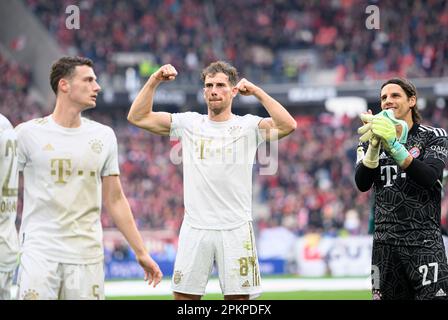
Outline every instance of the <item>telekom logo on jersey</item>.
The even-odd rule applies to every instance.
[[[182,143],[176,138],[172,137],[170,139],[173,145],[170,151],[170,159],[173,164],[178,165],[182,163],[187,164],[201,164],[221,166],[224,165],[253,165],[258,163],[260,175],[273,175],[277,173],[278,167],[278,141],[276,138],[272,139],[274,133],[270,132],[272,141],[266,141],[262,143],[256,149],[248,136],[243,136],[233,137],[229,136],[223,137],[213,137],[195,136],[188,142],[190,151],[183,155]]]
[[[389,165],[385,166],[381,166],[380,170],[381,174],[381,180],[385,182],[384,187],[388,187],[392,186],[394,181],[397,179],[397,175],[398,169],[397,165]],[[403,172],[400,175],[401,178],[405,178],[407,173]]]

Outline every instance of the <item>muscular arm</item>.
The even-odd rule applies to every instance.
[[[259,125],[260,129],[265,129],[267,133],[266,140],[276,139],[271,134],[271,130],[273,129],[277,130],[278,137],[276,138],[280,139],[290,134],[296,129],[297,125],[295,120],[285,108],[278,102],[262,90],[256,95],[256,96],[268,112],[271,118],[266,118],[261,121]]]
[[[129,122],[138,127],[159,135],[169,135],[171,124],[171,114],[167,112],[157,112],[153,111],[153,101],[156,89],[161,82],[174,80],[177,72],[172,65],[164,65],[150,77],[138,94],[132,104],[127,118]]]
[[[245,95],[252,95],[256,97],[268,112],[271,118],[266,118],[259,122],[259,129],[264,129],[263,135],[266,140],[273,140],[280,139],[288,135],[296,129],[297,125],[295,120],[285,108],[277,101],[264,91],[264,90],[243,78],[237,85],[240,94]]]

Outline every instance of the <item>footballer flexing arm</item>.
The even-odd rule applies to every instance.
[[[155,73],[153,73],[138,94],[136,98],[132,104],[127,118],[129,122],[136,126],[149,131],[155,134],[168,136],[170,132],[171,124],[171,114],[167,112],[157,112],[153,111],[153,100],[156,89],[160,83],[174,80],[177,74],[176,69],[170,64],[161,66]]]
[[[248,95],[252,95],[256,97],[268,112],[271,118],[266,118],[261,121],[259,125],[259,129],[264,129],[265,134],[263,133],[265,140],[276,140],[286,136],[295,130],[297,126],[296,122],[287,110],[278,102],[264,91],[264,90],[243,78],[239,82],[236,86],[238,89],[240,94],[247,96]]]

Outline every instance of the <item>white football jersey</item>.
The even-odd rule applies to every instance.
[[[103,260],[102,228],[100,219],[102,199],[102,176],[119,175],[119,168],[117,156],[117,143],[115,135],[111,128],[82,117],[80,128],[66,128],[56,124],[51,115],[44,118],[35,119],[19,125],[16,129],[18,137],[18,153],[19,169],[24,171],[24,205],[19,238],[23,252],[32,251],[36,254],[41,254],[49,260],[63,263],[84,264],[96,263]]]
[[[18,252],[18,237],[15,225],[17,210],[18,182],[17,144],[17,139],[16,134],[10,122],[4,116],[0,114],[0,184],[1,188],[0,199],[0,271],[5,272],[13,271],[17,264]]]
[[[184,220],[194,227],[204,229],[217,229],[222,230],[235,228],[242,225],[248,221],[252,221],[252,171],[257,147],[264,141],[259,129],[258,125],[263,118],[251,115],[239,116],[233,115],[229,121],[219,122],[210,120],[207,115],[203,115],[193,112],[172,114],[171,130],[170,135],[181,140],[182,150],[184,194],[185,215]]]

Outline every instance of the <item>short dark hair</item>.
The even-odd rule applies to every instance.
[[[70,78],[73,74],[76,66],[86,65],[93,68],[93,61],[88,58],[81,57],[75,56],[77,57],[63,57],[52,64],[50,75],[50,84],[53,91],[57,95],[59,79],[63,78]]]
[[[217,61],[212,63],[202,70],[201,79],[204,83],[206,76],[210,75],[213,76],[218,73],[223,73],[228,76],[229,82],[234,86],[238,83],[239,77],[237,69],[230,64],[224,61]]]
[[[382,84],[381,89],[382,90],[384,86],[388,85],[389,84],[395,84],[400,86],[406,94],[409,100],[412,96],[415,96],[416,102],[415,106],[411,109],[412,115],[412,119],[414,123],[419,123],[422,121],[422,117],[418,110],[417,103],[418,94],[417,96],[417,90],[415,86],[412,82],[407,79],[403,78],[391,78]]]

